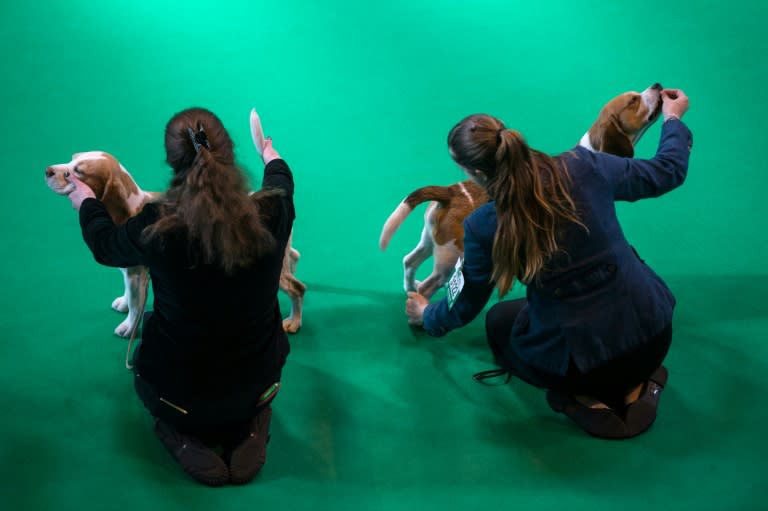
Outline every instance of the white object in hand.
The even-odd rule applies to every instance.
[[[259,155],[262,155],[264,148],[265,143],[265,139],[263,130],[260,119],[258,114],[254,108],[251,112],[250,117],[250,126],[252,138],[257,151],[258,151]]]

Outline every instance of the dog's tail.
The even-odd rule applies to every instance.
[[[416,190],[403,200],[388,218],[383,227],[379,242],[379,246],[382,251],[386,249],[392,237],[408,215],[421,203],[429,201],[436,201],[442,206],[446,206],[451,200],[455,192],[451,187],[441,186],[426,186]]]

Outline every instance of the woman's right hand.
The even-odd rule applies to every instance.
[[[262,154],[262,158],[265,165],[271,161],[275,159],[280,159],[280,155],[272,146],[272,141],[271,137],[267,137],[264,142]]]
[[[661,92],[662,102],[662,114],[665,121],[671,118],[681,119],[687,111],[689,107],[689,101],[687,96],[681,89],[663,89]]]
[[[96,198],[94,192],[89,186],[73,175],[66,178],[68,182],[74,186],[73,190],[68,195],[68,197],[71,201],[73,209],[79,211],[83,201],[88,198]]]
[[[408,318],[408,323],[414,325],[423,325],[423,317],[424,311],[429,304],[429,300],[421,294],[414,292],[407,292],[406,309],[406,314]]]

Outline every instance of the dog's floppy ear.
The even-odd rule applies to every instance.
[[[115,223],[119,225],[125,223],[130,216],[125,200],[127,194],[127,190],[119,175],[111,172],[107,174],[102,194],[99,198],[104,204],[108,212]]]
[[[602,123],[597,135],[597,140],[592,141],[594,147],[597,151],[604,152],[623,157],[632,157],[634,154],[634,148],[630,139],[620,128],[616,122],[615,118],[611,118],[609,121]]]

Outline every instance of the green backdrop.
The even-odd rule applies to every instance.
[[[761,152],[766,142],[766,3],[683,0],[676,2],[391,0],[387,2],[303,1],[66,1],[4,2],[0,22],[2,116],[0,120],[0,202],[3,263],[0,273],[0,509],[458,509],[768,509],[764,493],[766,481],[767,299],[766,171]],[[449,128],[467,113],[488,112],[523,131],[532,146],[554,154],[575,146],[605,101],[624,90],[640,90],[657,81],[687,91],[692,107],[685,119],[695,134],[689,176],[683,187],[657,200],[618,206],[626,235],[676,293],[675,337],[668,361],[670,379],[655,427],[647,434],[625,443],[594,440],[548,409],[541,392],[518,383],[492,389],[472,382],[471,373],[492,367],[480,320],[443,339],[430,339],[405,325],[401,259],[417,242],[424,207],[410,216],[384,254],[376,248],[381,225],[401,199],[420,185],[451,183],[463,177],[447,155],[445,140]],[[119,272],[96,264],[81,240],[74,210],[44,185],[45,166],[67,161],[73,152],[97,149],[116,154],[145,190],[162,190],[169,180],[161,143],[164,124],[173,113],[193,105],[208,107],[220,116],[238,144],[240,160],[259,185],[261,165],[248,136],[248,112],[256,106],[269,135],[295,172],[297,217],[293,242],[303,255],[296,275],[308,284],[304,329],[294,338],[275,412],[267,465],[252,485],[211,490],[189,481],[156,440],[122,363],[126,342],[111,335],[121,316],[108,307],[122,289]],[[659,125],[648,130],[637,156],[651,157],[658,141]]]

